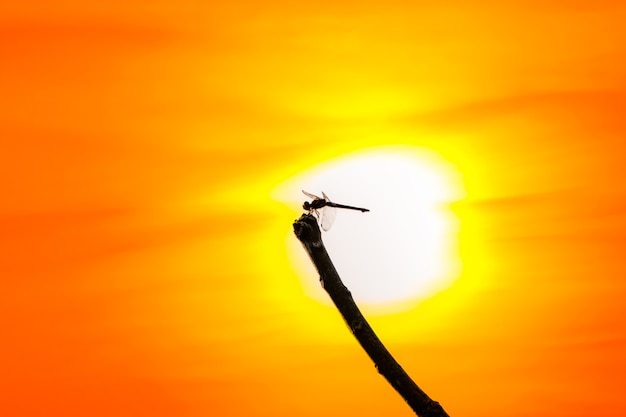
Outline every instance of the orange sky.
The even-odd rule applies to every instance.
[[[413,415],[358,347],[334,309],[307,296],[284,243],[297,212],[270,198],[275,185],[326,159],[376,146],[402,144],[430,149],[449,161],[462,175],[466,197],[453,206],[459,221],[462,271],[452,287],[405,311],[371,318],[373,326],[411,376],[453,416],[479,417],[617,416],[626,413],[623,385],[626,341],[625,312],[626,186],[624,180],[626,121],[626,7],[620,2],[439,2],[434,5],[403,1],[367,2],[230,2],[224,5],[183,0],[176,2],[20,2],[2,6],[0,17],[0,175],[2,186],[0,212],[0,329],[0,414],[8,416],[226,416]]]

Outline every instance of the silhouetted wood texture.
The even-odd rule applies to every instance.
[[[304,214],[294,222],[294,232],[304,246],[320,275],[321,284],[333,301],[353,334],[374,363],[377,369],[403,398],[419,417],[449,417],[439,403],[433,400],[421,390],[392,356],[377,336],[358,308],[350,293],[341,280],[321,240],[321,233],[315,217],[310,214]]]

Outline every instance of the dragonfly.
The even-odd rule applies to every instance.
[[[330,230],[335,219],[336,213],[336,208],[340,208],[353,210],[357,210],[363,212],[369,212],[369,209],[345,205],[332,202],[326,194],[322,192],[322,198],[315,195],[302,190],[303,193],[313,200],[311,202],[305,201],[302,208],[310,213],[315,213],[319,220],[321,226],[324,231]]]

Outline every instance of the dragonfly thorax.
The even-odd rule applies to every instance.
[[[316,199],[310,202],[304,202],[303,207],[304,209],[308,211],[315,210],[322,208],[328,205],[328,202],[324,199]]]

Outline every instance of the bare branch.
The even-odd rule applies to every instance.
[[[372,360],[378,370],[404,399],[417,415],[421,417],[449,417],[439,403],[429,398],[415,383],[393,357],[379,339],[362,314],[353,299],[350,292],[342,282],[321,240],[321,233],[314,216],[310,214],[304,214],[294,222],[294,232],[305,248],[320,275],[320,280],[322,285],[343,317],[346,323],[357,340]]]

